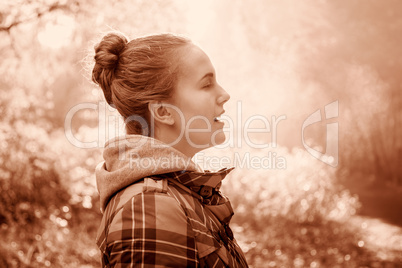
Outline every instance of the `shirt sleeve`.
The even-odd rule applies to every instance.
[[[132,197],[115,216],[110,224],[106,245],[106,250],[108,257],[109,267],[196,267],[198,263],[196,245],[193,231],[188,219],[183,210],[176,200],[165,193],[151,192],[145,192]]]

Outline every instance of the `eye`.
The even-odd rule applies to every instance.
[[[209,82],[207,83],[203,86],[201,87],[204,88],[208,88],[212,86],[212,83]]]
[[[213,86],[214,82],[214,80],[210,78],[206,80],[205,81],[202,86],[202,88],[209,88]]]

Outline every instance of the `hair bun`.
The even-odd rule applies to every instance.
[[[100,85],[104,92],[105,97],[108,103],[112,105],[112,98],[111,85],[114,78],[114,71],[118,64],[119,60],[119,56],[126,46],[128,42],[126,37],[122,34],[117,32],[112,32],[105,35],[99,43],[95,45],[95,55],[94,57],[95,61],[95,65],[92,72],[92,80],[96,83]]]

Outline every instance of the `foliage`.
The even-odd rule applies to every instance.
[[[250,263],[255,267],[304,267],[312,265],[312,267],[353,267],[359,264],[363,265],[366,260],[375,259],[367,249],[360,247],[357,243],[362,239],[359,231],[348,224],[350,217],[354,215],[359,207],[358,199],[336,183],[335,169],[310,156],[307,152],[297,149],[290,152],[283,148],[255,149],[249,148],[240,150],[236,149],[210,150],[207,154],[222,157],[227,154],[242,155],[250,154],[254,159],[273,154],[277,161],[281,158],[285,159],[287,165],[283,168],[273,165],[268,168],[236,169],[228,175],[223,184],[222,191],[230,197],[235,213],[233,221],[233,227]]]
[[[88,191],[93,195],[93,184],[89,186],[81,183],[82,188],[78,191],[73,187],[78,183],[73,183],[72,178],[78,178],[84,183],[86,179],[68,174],[75,169],[68,165],[68,159],[81,160],[85,155],[74,155],[74,151],[67,147],[63,150],[53,141],[62,139],[57,133],[46,127],[46,120],[41,117],[39,101],[32,96],[25,96],[23,91],[19,91],[22,103],[7,99],[3,96],[2,101],[8,104],[3,106],[3,116],[1,124],[1,140],[2,149],[0,155],[0,231],[2,239],[0,245],[0,263],[7,267],[75,267],[82,264],[95,264],[99,262],[98,253],[93,242],[100,214],[95,207],[91,209],[85,202]],[[29,116],[21,117],[20,113]]]

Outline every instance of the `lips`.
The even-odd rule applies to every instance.
[[[214,118],[214,121],[217,122],[222,122],[222,117],[221,119],[222,114],[226,111],[222,111],[219,115]]]

